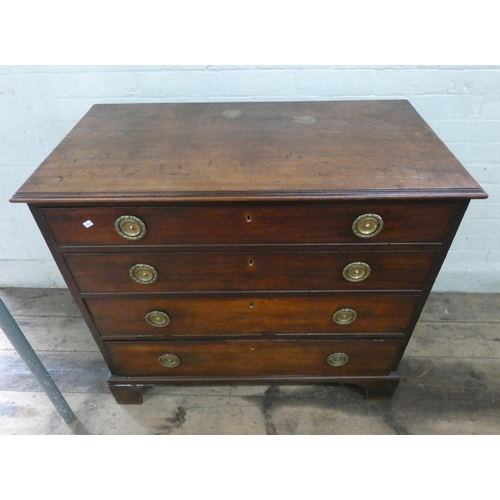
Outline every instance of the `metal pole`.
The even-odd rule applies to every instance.
[[[69,424],[75,421],[77,417],[73,412],[38,357],[5,305],[1,298],[0,301],[0,327],[40,384],[66,423]]]

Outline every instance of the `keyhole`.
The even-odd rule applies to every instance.
[[[251,222],[252,219],[251,214],[246,214],[246,220],[247,222]]]
[[[250,309],[253,309],[254,305],[253,301],[252,303],[249,304]]]
[[[249,349],[254,350],[254,346],[253,345],[249,347],[251,348]]]
[[[253,259],[249,259],[248,264],[249,262],[249,266],[253,266]]]

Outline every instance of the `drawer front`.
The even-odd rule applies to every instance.
[[[122,336],[138,337],[142,336],[197,335],[279,333],[283,334],[326,333],[352,334],[357,333],[404,333],[417,299],[416,295],[406,296],[371,294],[338,294],[327,297],[316,297],[228,298],[200,297],[186,298],[172,297],[108,298],[87,298],[85,302],[102,337]]]
[[[113,341],[104,343],[111,356],[114,375],[127,376],[205,376],[298,375],[341,376],[387,375],[392,369],[403,342],[378,340],[368,341],[330,341],[251,340],[234,340],[230,341],[125,342]],[[328,363],[328,357],[337,366]]]
[[[263,252],[257,253],[196,253],[86,254],[66,254],[65,259],[81,292],[145,292],[149,293],[168,292],[251,291],[295,291],[348,290],[352,291],[371,290],[421,290],[431,267],[435,254],[429,251],[413,252],[313,252],[279,253]],[[367,278],[359,282],[351,282],[344,279],[343,272],[347,265],[361,261],[369,266],[370,272]],[[145,263],[148,267],[145,274],[152,275],[151,266],[157,274],[157,280],[146,285],[135,281],[130,276],[132,268],[141,273]]]
[[[358,243],[362,242],[385,243],[441,242],[455,205],[429,204],[378,204],[374,205],[318,206],[305,205],[297,206],[208,206],[89,208],[45,208],[42,212],[58,245],[63,246],[102,245],[195,245],[301,244]],[[353,224],[361,215],[373,212],[382,218],[383,225],[380,233],[368,238],[360,238],[353,233]],[[114,227],[117,219],[127,215],[135,216],[144,223],[144,235],[135,241],[121,236]],[[136,225],[132,232],[136,237],[139,229]]]

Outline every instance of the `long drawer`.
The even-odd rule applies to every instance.
[[[315,205],[273,206],[260,205],[208,206],[132,207],[46,208],[42,212],[56,242],[59,246],[144,245],[209,245],[298,244],[358,243],[362,242],[385,243],[404,243],[421,242],[436,243],[442,240],[455,205],[451,204],[382,204],[321,206]],[[374,213],[382,218],[381,231],[376,236],[360,238],[353,233],[353,224],[361,215]],[[132,220],[131,233],[133,239],[120,236],[115,227],[118,218],[128,216],[138,218],[140,222]],[[122,229],[127,233],[127,225],[125,221]]]
[[[295,334],[317,333],[334,334],[375,333],[380,334],[404,332],[418,297],[414,295],[369,294],[350,294],[325,296],[247,297],[154,297],[86,298],[85,302],[101,335],[106,338],[119,337],[150,337],[171,336],[255,334],[264,333]]]
[[[421,290],[425,282],[435,256],[433,251],[377,252],[306,252],[284,253],[276,252],[242,253],[174,253],[66,254],[65,259],[81,292],[198,292],[221,291],[301,291],[346,290],[354,291],[369,290]],[[349,268],[352,276],[357,279],[356,273],[365,280],[356,282],[348,281],[344,275]],[[145,283],[135,281],[132,277],[146,279]]]
[[[114,375],[124,376],[211,376],[292,375],[296,376],[319,375],[329,376],[368,375],[386,375],[392,370],[399,351],[403,343],[399,341],[366,340],[338,341],[311,340],[307,341],[275,340],[238,340],[226,341],[131,342],[109,341],[104,344],[111,357]]]

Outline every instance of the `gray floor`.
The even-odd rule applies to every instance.
[[[365,401],[362,390],[355,387],[320,386],[178,386],[155,388],[145,394],[143,405],[117,405],[106,386],[107,368],[67,290],[22,289],[0,289],[0,295],[79,419],[70,426],[65,424],[5,336],[0,332],[0,434],[119,434],[287,434],[328,435],[357,434],[361,435],[416,434],[500,434],[500,294],[431,294],[399,369],[402,379],[394,397],[389,402]]]

